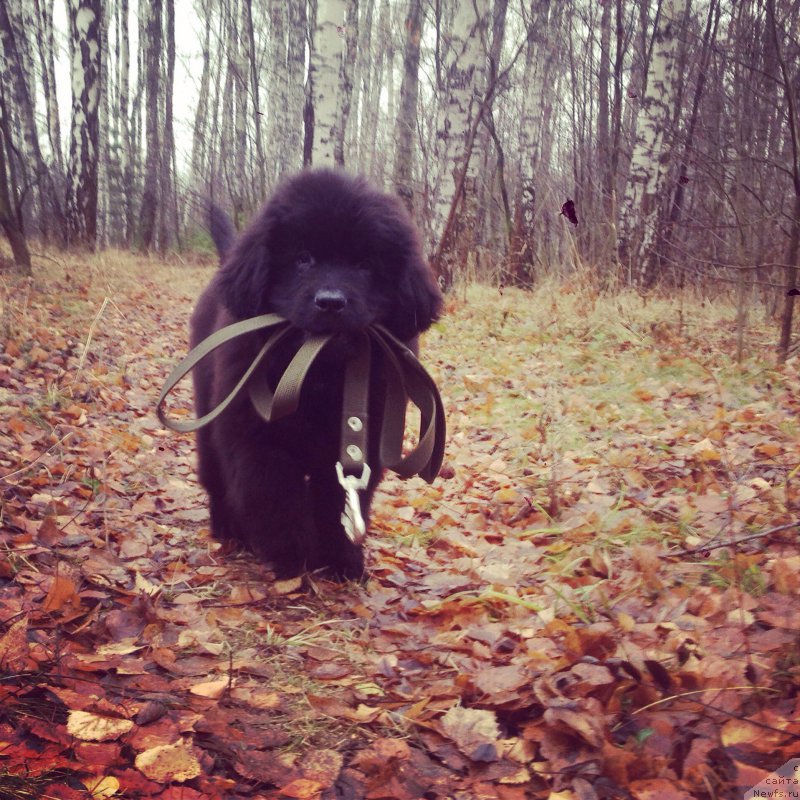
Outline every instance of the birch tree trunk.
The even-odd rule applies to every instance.
[[[178,240],[178,220],[174,162],[175,154],[173,111],[174,78],[176,54],[175,37],[175,9],[174,0],[166,0],[164,7],[165,14],[164,25],[164,32],[166,36],[166,58],[162,93],[164,113],[163,134],[161,149],[161,173],[160,180],[161,192],[159,245],[161,252],[165,252],[172,242]]]
[[[719,0],[711,0],[708,8],[706,24],[703,37],[697,78],[693,95],[692,105],[681,154],[678,176],[673,194],[667,223],[663,239],[663,247],[659,256],[661,263],[659,269],[663,269],[666,259],[677,257],[673,245],[675,234],[680,223],[685,199],[685,188],[688,181],[688,165],[694,156],[693,149],[698,120],[700,105],[704,93],[711,54],[716,40],[720,14]]]
[[[343,165],[341,161],[337,161],[337,140],[344,135],[338,128],[339,118],[338,107],[344,99],[341,95],[340,70],[344,54],[346,37],[345,32],[346,0],[319,0],[313,42],[311,63],[312,100],[314,119],[311,161],[316,167]],[[338,157],[342,159],[342,152],[339,148]]]
[[[386,159],[381,156],[392,146],[390,138],[390,129],[385,125],[381,124],[382,119],[395,121],[397,117],[397,94],[395,76],[395,45],[391,21],[393,9],[390,5],[388,13],[389,26],[386,30],[383,39],[385,50],[383,61],[385,73],[376,73],[377,82],[376,95],[378,100],[376,138],[372,158],[371,177],[380,185],[384,185],[386,179],[387,167]],[[384,89],[386,98],[385,108],[383,104],[383,95]]]
[[[160,56],[162,44],[161,3],[151,3],[147,0],[140,0],[140,40],[142,44],[144,67],[144,76],[146,157],[140,218],[140,246],[143,251],[148,251],[157,245],[157,228],[156,223],[161,205],[161,189],[160,184],[161,168],[160,105]]]
[[[414,185],[413,181],[414,151],[414,142],[417,130],[417,110],[419,87],[419,68],[423,18],[421,0],[409,0],[405,26],[406,32],[406,41],[403,62],[403,75],[400,92],[399,112],[397,118],[395,141],[394,183],[396,192],[403,200],[410,212],[414,212]]]
[[[66,220],[67,242],[94,248],[96,244],[98,197],[99,129],[99,107],[101,96],[101,0],[70,0],[68,9],[70,28],[72,107],[68,169],[67,176]]]
[[[789,242],[786,251],[784,271],[784,294],[777,354],[777,362],[782,365],[788,357],[792,336],[794,305],[798,291],[798,271],[800,271],[800,112],[797,99],[798,72],[792,75],[781,45],[778,32],[780,26],[776,19],[775,0],[767,0],[767,13],[769,29],[773,42],[779,69],[779,79],[785,96],[791,173],[794,193],[793,212],[790,224]]]
[[[341,62],[337,92],[338,97],[337,108],[336,132],[334,142],[334,161],[339,166],[345,166],[345,141],[347,137],[347,128],[351,110],[353,91],[353,76],[356,60],[358,37],[358,0],[348,0],[343,34],[345,46],[341,58]]]
[[[457,3],[450,42],[451,52],[446,68],[446,98],[442,110],[437,137],[440,148],[437,158],[442,170],[442,180],[436,204],[435,228],[443,238],[439,245],[436,268],[440,278],[449,285],[457,260],[465,254],[454,252],[455,241],[458,237],[453,227],[448,230],[447,220],[455,213],[455,208],[461,199],[456,193],[460,183],[468,187],[467,191],[474,190],[475,165],[470,162],[472,143],[467,138],[479,109],[483,94],[486,54],[483,44],[483,37],[488,21],[488,0],[477,0],[473,3]]]
[[[130,107],[130,58],[128,14],[129,8],[129,0],[119,0],[116,34],[117,38],[118,113],[113,117],[119,123],[119,166],[121,211],[123,220],[122,231],[122,242],[125,247],[130,247],[133,238],[134,224],[134,185],[132,171],[132,160],[133,144],[131,134]]]
[[[193,126],[191,160],[191,183],[199,189],[206,177],[209,117],[211,95],[210,90],[212,60],[211,55],[211,36],[212,16],[210,6],[210,0],[198,0],[200,13],[205,22],[205,28],[202,52],[203,66]]]
[[[109,245],[109,231],[112,199],[110,195],[109,176],[111,155],[109,137],[109,55],[108,51],[109,33],[108,17],[101,5],[100,28],[100,64],[98,120],[97,182],[98,186],[96,238],[96,246],[103,250]],[[105,6],[106,10],[110,3],[106,0]]]
[[[350,160],[358,165],[359,170],[364,171],[365,158],[364,143],[361,135],[365,106],[365,101],[371,80],[371,65],[375,58],[373,50],[373,36],[375,0],[360,0],[358,49],[357,68],[354,77],[353,97],[354,121],[351,127],[351,135],[352,139]]]
[[[59,238],[63,241],[65,237],[65,222],[62,207],[58,198],[63,194],[57,191],[53,177],[40,148],[35,118],[35,103],[23,70],[24,57],[19,48],[6,0],[1,0],[0,5],[0,80],[5,88],[6,113],[10,115],[12,110],[21,130],[20,134],[15,133],[13,145],[17,148],[26,170],[31,172],[31,182],[39,182],[41,202],[41,212],[40,229],[48,229],[54,222]]]
[[[13,196],[13,188],[16,182],[12,178],[12,172],[10,168],[13,146],[10,136],[4,91],[0,85],[0,227],[6,235],[9,241],[16,266],[23,275],[32,275],[32,268],[30,254],[22,224],[21,215]]]
[[[519,141],[519,170],[516,176],[513,219],[509,248],[509,272],[514,283],[521,286],[531,286],[535,280],[535,257],[534,222],[537,194],[537,168],[540,156],[544,127],[551,123],[545,118],[544,107],[550,70],[550,57],[546,55],[544,44],[549,39],[550,21],[550,0],[544,0],[532,13],[526,46],[523,79],[525,90],[522,94],[517,134]]]
[[[598,98],[597,147],[600,176],[601,205],[603,216],[601,223],[600,252],[601,269],[616,263],[618,251],[616,217],[616,166],[619,160],[617,150],[619,144],[618,129],[615,123],[617,116],[616,107],[622,99],[618,88],[617,70],[622,70],[618,52],[614,75],[615,83],[615,91],[613,99],[610,91],[612,75],[611,40],[612,4],[610,0],[602,6],[600,24],[600,62],[598,70]]]
[[[287,126],[281,133],[281,140],[283,144],[282,156],[278,165],[278,178],[285,174],[295,172],[303,163],[303,120],[305,100],[306,48],[308,40],[308,16],[306,2],[290,3],[287,21],[287,42],[286,65],[287,76],[286,91],[286,102]]]
[[[269,68],[271,79],[267,86],[267,101],[269,112],[267,119],[266,150],[269,161],[267,181],[270,185],[276,180],[281,170],[281,163],[285,155],[290,126],[289,104],[288,19],[289,9],[283,0],[269,0],[268,11],[270,31],[268,45]]]
[[[648,286],[654,281],[655,249],[660,209],[659,203],[664,188],[670,160],[670,151],[665,146],[675,114],[679,78],[676,68],[680,26],[685,14],[686,0],[662,0],[656,20],[646,86],[636,122],[635,135],[621,226],[623,255],[629,262],[631,272],[640,286]]]
[[[377,146],[379,121],[381,115],[380,110],[382,79],[386,54],[389,50],[389,43],[391,39],[390,22],[391,11],[387,0],[381,0],[375,38],[375,57],[369,61],[370,70],[365,70],[367,83],[362,91],[362,108],[360,132],[362,158],[360,162],[363,172],[374,179],[376,178]]]
[[[256,43],[255,28],[253,17],[252,0],[244,0],[243,7],[243,22],[245,29],[243,33],[247,38],[248,72],[250,79],[250,92],[252,97],[255,151],[255,174],[251,176],[255,186],[256,199],[260,201],[266,194],[266,162],[261,122],[264,112],[261,107],[259,85],[258,55]],[[274,108],[271,113],[276,113]]]
[[[247,135],[248,84],[248,72],[249,62],[247,53],[248,47],[247,38],[241,35],[241,22],[242,16],[238,2],[232,4],[230,9],[231,21],[227,46],[230,82],[233,92],[233,129],[232,150],[230,157],[234,167],[233,174],[229,177],[230,191],[233,207],[234,222],[237,228],[243,225],[247,204],[246,159],[248,150]],[[240,0],[243,8],[247,0]]]
[[[42,86],[46,107],[47,130],[50,147],[58,174],[64,174],[64,162],[62,150],[60,121],[55,79],[55,47],[52,14],[51,0],[35,0],[39,23],[37,27],[41,66]]]

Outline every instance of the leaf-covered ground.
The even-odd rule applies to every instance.
[[[192,439],[161,429],[153,413],[154,400],[171,365],[185,353],[186,325],[193,301],[212,267],[111,256],[41,263],[37,283],[0,283],[0,798],[284,798],[635,799],[737,798],[800,751],[800,467],[800,381],[797,359],[779,372],[770,367],[772,331],[748,328],[749,359],[737,367],[732,309],[675,298],[597,297],[590,289],[545,287],[532,294],[476,288],[449,301],[449,314],[424,340],[424,359],[443,388],[450,436],[443,474],[433,486],[387,478],[375,505],[367,584],[340,585],[317,578],[279,582],[249,556],[225,552],[210,538],[204,497],[194,478]]]

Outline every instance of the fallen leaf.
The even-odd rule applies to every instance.
[[[28,667],[30,659],[30,651],[27,639],[27,618],[23,617],[12,624],[0,639],[0,667],[5,671],[12,672],[23,671]]]
[[[67,722],[67,731],[73,736],[83,741],[110,741],[118,738],[131,730],[134,724],[131,720],[84,711],[72,710],[69,714]]]
[[[82,782],[91,795],[93,800],[101,800],[112,797],[119,791],[120,787],[119,780],[115,777],[111,776],[99,776],[99,777],[87,779]]]
[[[470,756],[479,748],[485,745],[493,745],[500,739],[500,731],[494,713],[488,710],[467,708],[457,705],[449,709],[440,720],[441,728],[445,735],[452,739],[464,754]]]
[[[320,782],[301,778],[294,780],[280,788],[280,794],[285,797],[294,798],[298,800],[315,800],[320,794],[325,787]]]
[[[59,611],[67,605],[71,605],[80,606],[80,600],[75,583],[68,577],[61,575],[56,575],[54,579],[51,587],[43,603],[43,610],[48,612]]]
[[[192,779],[200,775],[202,771],[199,761],[190,748],[180,743],[172,745],[164,745],[155,747],[138,754],[135,760],[135,765],[148,779],[161,783],[177,782],[181,783]]]
[[[342,754],[330,749],[321,749],[313,751],[304,758],[301,764],[303,775],[308,779],[318,783],[324,788],[329,788],[333,786],[342,768],[344,760]]]
[[[230,684],[228,677],[217,680],[202,682],[195,685],[190,688],[190,693],[211,699],[219,699],[226,691]]]

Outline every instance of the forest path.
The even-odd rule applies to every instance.
[[[387,477],[374,504],[366,583],[341,585],[314,577],[278,582],[250,556],[224,553],[209,536],[205,496],[195,480],[192,438],[162,429],[152,409],[166,374],[185,352],[188,314],[212,269],[112,255],[56,269],[42,288],[3,284],[6,348],[0,360],[0,470],[3,505],[0,574],[0,787],[54,797],[253,798],[522,798],[711,797],[756,780],[797,752],[799,731],[790,687],[797,682],[800,566],[795,534],[785,529],[736,546],[733,540],[798,521],[798,365],[777,374],[757,359],[739,367],[731,363],[731,310],[548,287],[534,294],[477,289],[449,301],[449,314],[424,337],[422,359],[441,387],[448,416],[448,446],[442,475],[433,485]],[[189,402],[188,380],[178,395]]]

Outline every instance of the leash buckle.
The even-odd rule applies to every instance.
[[[361,509],[361,505],[358,491],[367,488],[371,472],[370,467],[364,462],[361,476],[351,475],[345,475],[341,462],[336,462],[336,470],[339,483],[345,491],[345,501],[341,521],[348,539],[355,544],[361,543],[366,533],[366,524]]]

